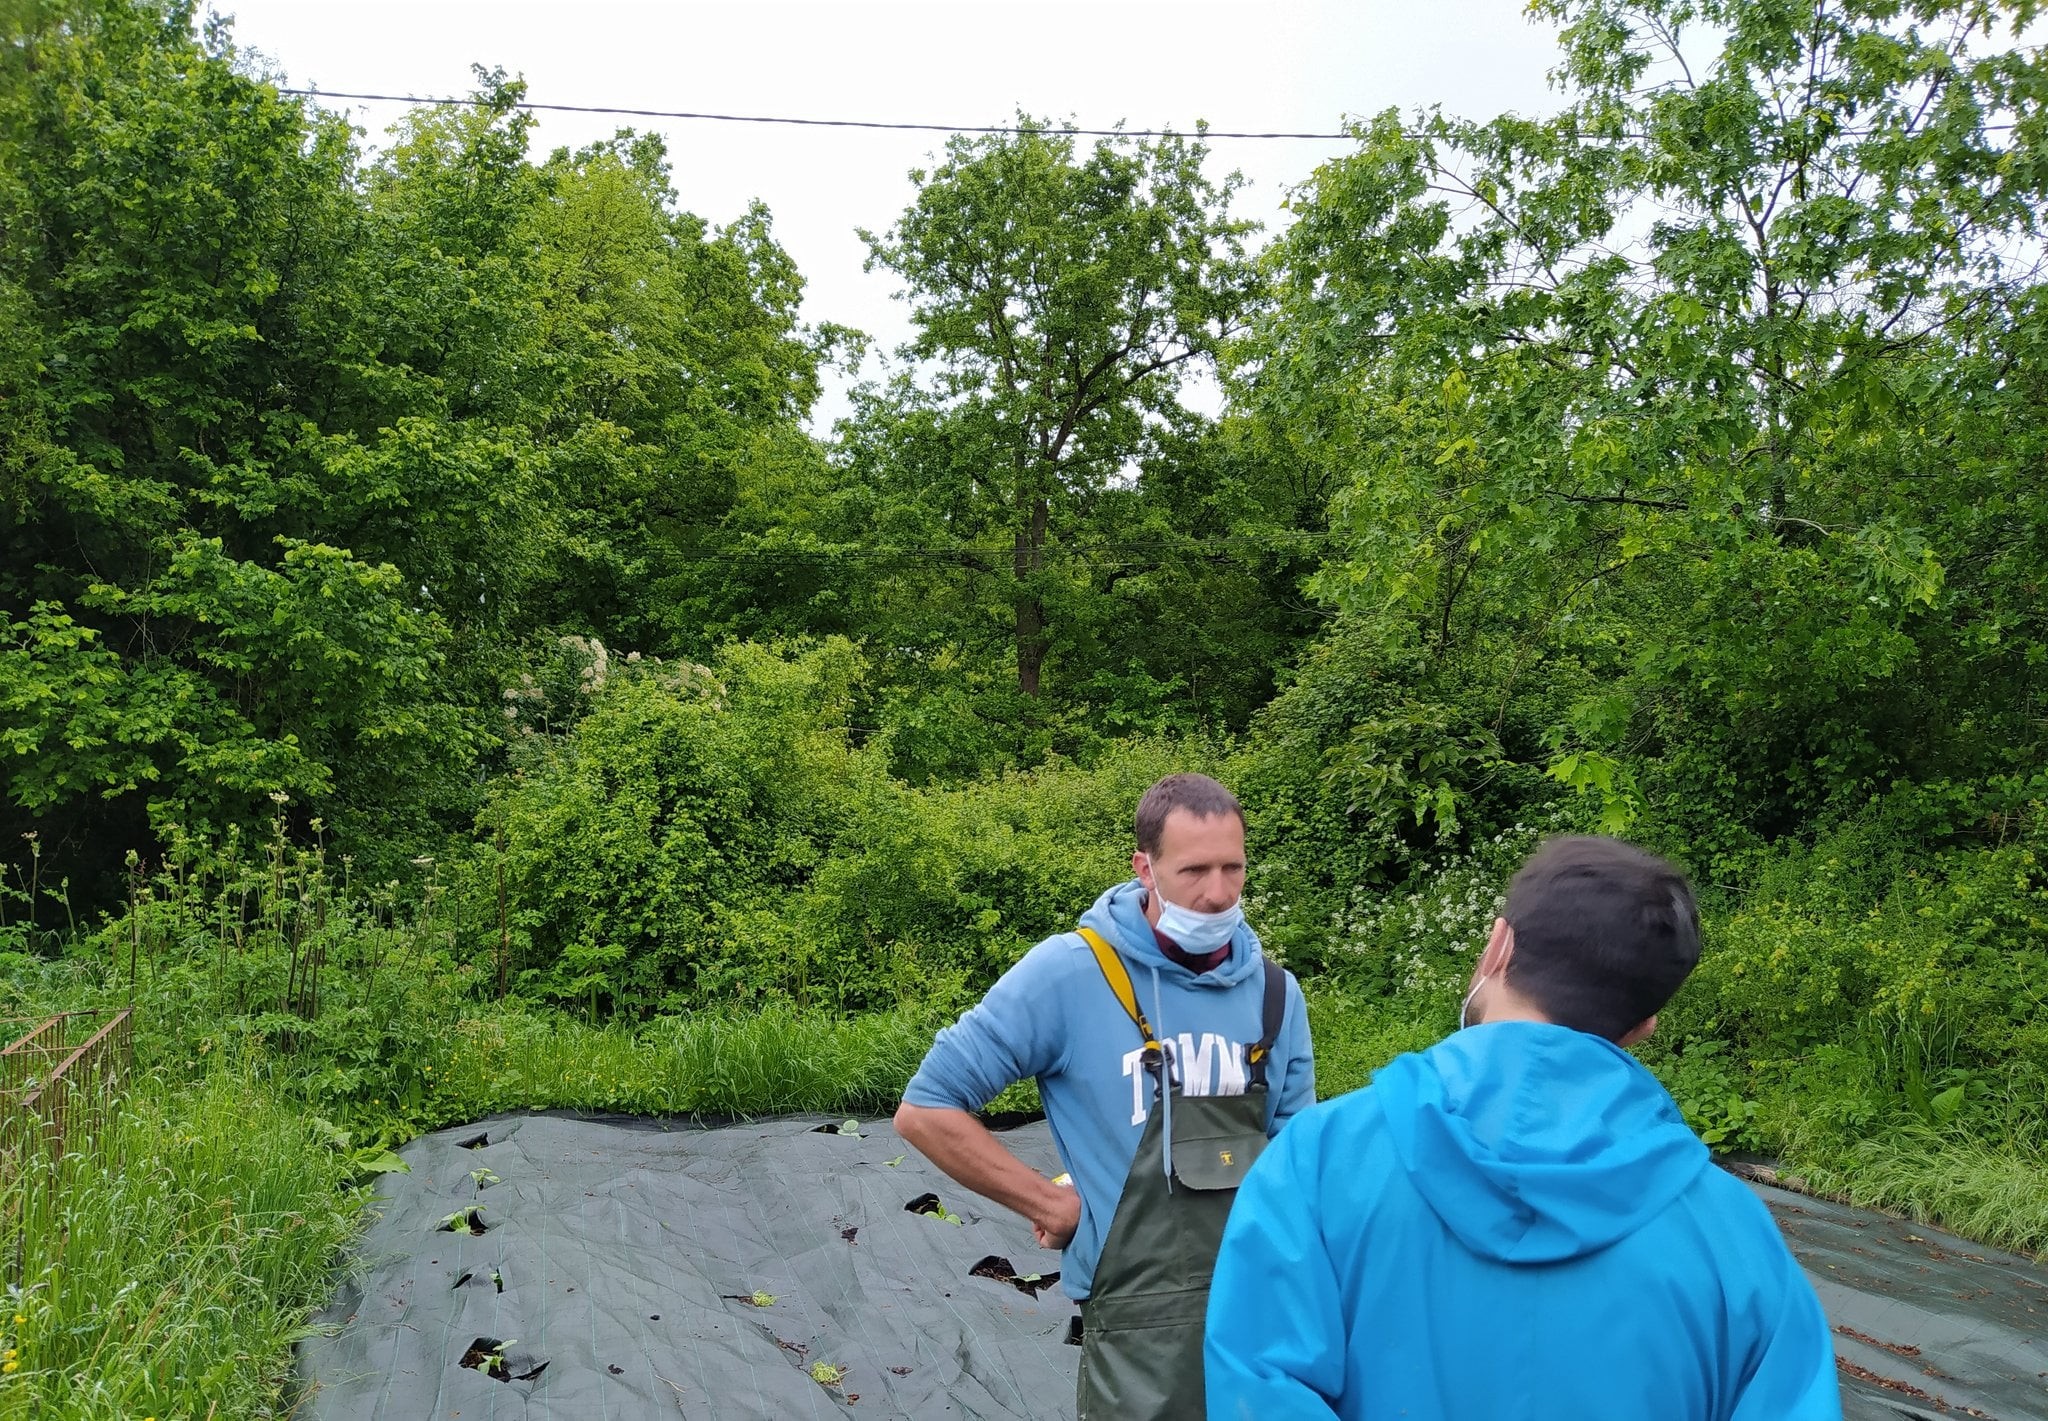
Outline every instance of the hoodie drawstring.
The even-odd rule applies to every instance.
[[[1171,1193],[1173,1172],[1172,1155],[1171,1101],[1173,1090],[1173,1060],[1167,1035],[1161,1027],[1155,1026],[1161,1046],[1161,1076],[1159,1087],[1162,1115],[1162,1166]],[[1161,986],[1159,969],[1156,965],[1151,967],[1154,1002],[1154,1023],[1163,1021]]]

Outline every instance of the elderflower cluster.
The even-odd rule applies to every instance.
[[[1503,906],[1506,877],[1514,865],[1531,850],[1542,831],[1519,823],[1477,843],[1471,852],[1448,860],[1419,879],[1411,892],[1389,894],[1366,885],[1353,886],[1343,907],[1331,915],[1330,927],[1338,951],[1361,958],[1384,956],[1391,964],[1393,976],[1403,990],[1431,990],[1463,980]]]

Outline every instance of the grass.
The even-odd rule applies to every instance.
[[[949,998],[849,1018],[778,1005],[600,1026],[514,1001],[487,1002],[490,973],[457,959],[454,936],[441,921],[330,904],[316,864],[296,886],[274,856],[249,918],[269,927],[245,939],[220,926],[243,921],[217,887],[210,897],[175,885],[140,909],[141,979],[131,988],[113,943],[132,941],[118,923],[58,963],[27,953],[0,957],[0,1014],[25,1015],[137,996],[139,1077],[95,1150],[0,1179],[0,1218],[23,1245],[14,1288],[1,1302],[0,1421],[258,1418],[290,1414],[289,1345],[324,1300],[366,1194],[354,1186],[380,1148],[425,1130],[504,1112],[545,1108],[711,1118],[803,1112],[874,1120],[893,1108],[933,1035],[960,1003]],[[1961,1068],[1943,1063],[1915,1117],[1884,1052],[1838,1043],[1792,1053],[1742,1049],[1723,1020],[1750,978],[1723,968],[1716,995],[1680,1014],[1647,1055],[1698,1129],[1779,1153],[1815,1187],[2021,1251],[2048,1248],[2048,1143],[2038,1109],[1996,1110],[2001,1084],[2038,1078],[1976,1067],[1969,1089],[1939,1093]],[[1454,1029],[1458,990],[1492,910],[1490,865],[1463,866],[1416,893],[1365,906],[1337,924],[1359,964],[1392,970],[1306,983],[1321,1097],[1360,1088],[1395,1054],[1424,1048]],[[317,1008],[279,989],[322,963]],[[1026,1083],[993,1102],[998,1110],[1034,1110],[1037,1092]],[[1788,939],[1774,929],[1749,935],[1769,962]],[[1963,1102],[1936,1127],[1924,1118],[1943,1098]]]
[[[1847,1159],[1835,1152],[1790,1151],[1786,1162],[1816,1191],[1841,1197],[1855,1204],[1901,1214],[1998,1247],[2048,1257],[2048,1153],[2018,1141],[1946,1137],[1929,1130],[1907,1127],[1859,1141]]]
[[[387,1121],[386,1137],[508,1111],[551,1108],[718,1117],[803,1112],[873,1118],[893,1109],[943,1013],[920,1007],[842,1019],[775,1006],[747,1016],[700,1014],[628,1026],[595,1026],[516,1004],[480,1008],[416,1042],[417,1093],[409,1102],[373,1097],[352,1113],[358,1143],[341,1138],[303,1103],[324,1067],[228,1046],[195,1060],[176,1033],[149,1029],[157,1069],[145,1068],[91,1150],[31,1167],[0,1184],[0,1208],[26,1242],[18,1288],[0,1302],[0,1331],[16,1370],[0,1374],[0,1420],[272,1417],[290,1414],[289,1346],[333,1287],[333,1271],[367,1193],[355,1186],[370,1122]],[[1390,1056],[1435,1040],[1442,1023],[1404,1019],[1405,1006],[1312,989],[1309,999],[1323,1095],[1356,1087]],[[995,1102],[998,1109],[1035,1109],[1036,1095],[1027,1084]]]
[[[944,1016],[915,1007],[854,1017],[832,1017],[775,1006],[744,1018],[710,1014],[660,1019],[638,1028],[589,1026],[555,1014],[505,1010],[469,1017],[419,1051],[422,1073],[431,1084],[423,1108],[434,1123],[451,1123],[518,1109],[562,1108],[650,1115],[678,1114],[722,1117],[787,1113],[880,1114],[894,1109]],[[1412,999],[1375,999],[1313,986],[1307,995],[1316,1050],[1319,1094],[1326,1097],[1363,1086],[1392,1056],[1436,1042],[1454,1022]],[[1031,1083],[1022,1083],[991,1103],[994,1110],[1035,1110],[1039,1104]]]
[[[739,1116],[803,1112],[850,1114],[891,1112],[930,1042],[936,1022],[930,1013],[909,1008],[843,1019],[773,1006],[744,1017],[703,1014],[657,1020],[637,1029],[589,1026],[554,1015],[504,1009],[463,1019],[447,1034],[422,1046],[418,1058],[430,1084],[426,1106],[432,1119],[448,1124],[517,1109],[563,1108],[651,1115]]]
[[[97,1421],[277,1415],[290,1343],[301,1332],[307,1312],[330,1295],[335,1256],[350,1237],[362,1195],[347,1188],[351,1164],[253,1071],[222,1064],[199,1083],[174,1085],[145,1076],[113,1111],[90,1148],[56,1161],[34,1155],[0,1183],[0,1208],[20,1249],[18,1268],[0,1311],[6,1356],[0,1380],[0,1417]]]
[[[163,1031],[144,1033],[162,1058],[138,1077],[91,1147],[55,1163],[36,1159],[0,1180],[0,1217],[24,1247],[18,1285],[0,1299],[0,1380],[0,1421],[127,1421],[288,1416],[291,1408],[289,1349],[311,1311],[332,1295],[335,1267],[368,1192],[356,1187],[362,1158],[377,1151],[365,1123],[385,1121],[385,1136],[512,1110],[543,1108],[719,1116],[805,1112],[875,1116],[892,1109],[932,1037],[934,1015],[912,1009],[841,1019],[776,1006],[744,1017],[701,1015],[656,1021],[640,1028],[596,1027],[515,1005],[483,1008],[417,1043],[415,1062],[424,1089],[401,1118],[396,1100],[370,1099],[353,1116],[356,1140],[316,1116],[303,1099],[323,1067],[226,1047],[194,1063]]]

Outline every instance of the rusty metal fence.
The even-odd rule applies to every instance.
[[[0,1051],[0,1168],[20,1159],[25,1150],[41,1147],[57,1158],[89,1143],[132,1068],[132,1009],[66,1012],[45,1018]]]

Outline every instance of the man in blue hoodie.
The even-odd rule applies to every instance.
[[[1571,837],[1546,842],[1516,876],[1473,979],[1458,1032],[1426,1052],[1398,1057],[1365,1088],[1307,1111],[1249,1174],[1229,1223],[1214,1281],[1206,1355],[1209,1416],[1219,1421],[1403,1418],[1407,1421],[1840,1421],[1840,1399],[1830,1332],[1815,1295],[1762,1203],[1739,1181],[1713,1166],[1663,1087],[1622,1048],[1643,1038],[1699,957],[1698,917],[1684,876],[1660,859],[1612,839]]]
[[[1270,1137],[1315,1097],[1305,1003],[1293,977],[1265,959],[1240,910],[1246,866],[1242,809],[1226,788],[1206,775],[1170,775],[1145,793],[1136,812],[1135,879],[1104,892],[1073,931],[1036,944],[959,1022],[941,1031],[907,1090],[895,1120],[899,1133],[956,1181],[1030,1219],[1041,1247],[1064,1248],[1060,1285],[1083,1306],[1078,1413],[1083,1421],[1199,1420],[1202,1414],[1202,1333],[1211,1268],[1236,1188]],[[1071,1187],[1044,1177],[1018,1160],[973,1114],[1008,1085],[1034,1077]]]

